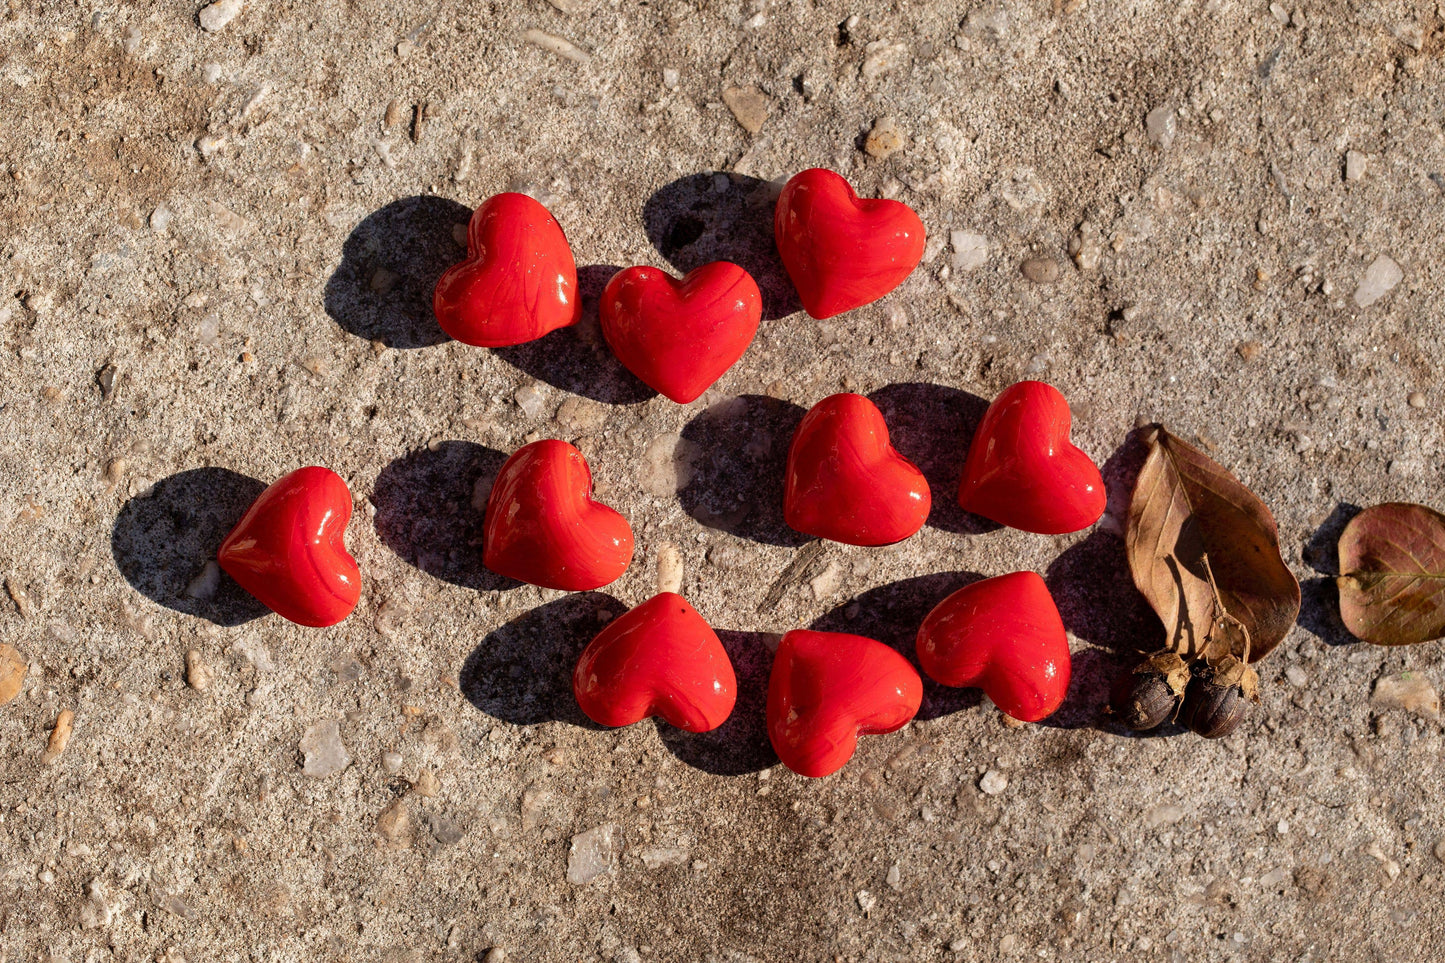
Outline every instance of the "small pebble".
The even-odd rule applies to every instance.
[[[381,760],[384,770],[390,774],[396,774],[402,768],[403,760],[401,753],[393,750],[388,750],[381,753]]]
[[[988,770],[979,781],[979,790],[988,795],[1000,795],[1008,788],[1008,778],[1003,774],[995,770]]]
[[[1150,143],[1161,150],[1167,150],[1174,141],[1177,131],[1177,120],[1173,108],[1161,106],[1149,111],[1146,117],[1146,133]]]
[[[1354,300],[1358,307],[1366,308],[1376,303],[1397,286],[1403,278],[1403,271],[1399,265],[1388,256],[1379,255],[1368,267],[1354,295]]]
[[[1409,394],[1407,398],[1407,403],[1411,408],[1422,409],[1426,408],[1426,399],[1423,393],[1418,391],[1414,391]]]
[[[842,575],[842,570],[836,561],[830,561],[825,569],[819,574],[810,580],[809,585],[815,599],[822,600],[829,598],[836,592]]]
[[[580,64],[586,64],[590,59],[591,55],[564,38],[536,29],[528,29],[523,34],[523,39],[527,42],[556,55]]]
[[[1344,176],[1346,181],[1354,182],[1359,181],[1366,175],[1366,156],[1358,151],[1350,150],[1345,153],[1345,165]]]
[[[658,548],[657,592],[680,593],[683,576],[683,561],[678,547],[674,543],[664,542]]]
[[[0,705],[4,705],[14,699],[20,692],[29,667],[16,648],[7,643],[0,643]]]
[[[220,79],[223,72],[222,67],[216,63],[208,63],[202,67],[202,78],[205,83],[210,84],[216,84]]]
[[[1441,838],[1435,845],[1433,849],[1433,854],[1438,861],[1445,862],[1445,838]]]
[[[670,89],[676,89],[680,82],[680,73],[676,69],[668,68],[664,68],[662,72],[662,79],[664,86]]]
[[[890,867],[887,873],[885,881],[888,886],[897,892],[902,888],[900,867],[898,863],[894,863]]]
[[[108,401],[114,394],[118,371],[115,365],[107,364],[98,371],[96,378],[97,384],[100,389],[103,401]]]
[[[1293,686],[1298,687],[1302,687],[1308,682],[1308,675],[1302,667],[1295,665],[1290,665],[1285,670],[1285,674],[1287,681]]]
[[[24,587],[17,578],[12,576],[5,579],[4,586],[9,597],[22,618],[29,618],[32,612],[32,606],[29,596]]]
[[[375,825],[375,830],[387,842],[387,848],[397,850],[408,849],[413,841],[412,822],[410,811],[403,797],[392,802],[379,816]]]
[[[341,739],[338,722],[329,718],[316,723],[309,727],[298,745],[304,757],[302,770],[305,775],[314,778],[323,778],[344,770],[352,761]]]
[[[1404,672],[1399,674],[1383,676],[1376,681],[1370,699],[1372,704],[1383,709],[1400,709],[1433,719],[1438,719],[1440,715],[1440,699],[1437,691],[1426,678],[1416,672]]]
[[[1048,284],[1056,282],[1061,275],[1061,268],[1058,261],[1050,258],[1031,258],[1024,261],[1019,269],[1025,278],[1034,283],[1041,284]]]
[[[221,573],[218,563],[214,560],[208,560],[197,575],[189,582],[183,593],[188,597],[199,600],[208,600],[213,598],[220,585],[220,577]]]
[[[861,910],[866,914],[871,912],[877,906],[878,898],[866,890],[859,890],[856,895],[856,900]]]
[[[434,798],[439,795],[441,788],[440,780],[431,770],[423,769],[413,785],[413,789],[417,794],[426,798]]]
[[[724,102],[739,124],[750,134],[757,134],[769,116],[770,99],[755,87],[727,87],[722,94]]]
[[[875,82],[881,77],[907,64],[909,57],[909,48],[905,44],[879,40],[867,44],[865,48],[865,57],[861,70],[862,79],[870,83]]]
[[[954,271],[963,272],[974,271],[988,262],[988,240],[986,236],[959,230],[950,231],[950,242],[953,252],[951,264]]]
[[[506,951],[500,947],[493,947],[487,951],[481,963],[505,963],[507,956]]]
[[[1145,814],[1145,821],[1150,828],[1156,829],[1162,826],[1175,824],[1185,817],[1185,811],[1177,805],[1167,803],[1154,806]]]
[[[546,403],[540,391],[535,386],[525,386],[515,391],[514,398],[518,406],[527,417],[535,419],[543,417],[546,411]]]
[[[67,747],[73,731],[74,712],[68,708],[60,712],[49,737],[46,748],[42,754],[41,761],[42,765],[52,765],[57,762]]]
[[[223,29],[241,13],[243,5],[242,0],[217,0],[219,1],[203,8],[198,15],[199,24],[205,31],[214,33]]]
[[[165,234],[173,219],[173,213],[169,207],[164,204],[159,204],[153,210],[149,219],[149,225],[153,231],[159,234]]]
[[[1262,343],[1252,340],[1243,342],[1237,345],[1235,350],[1239,357],[1247,363],[1253,361],[1262,352]]]
[[[578,834],[571,838],[566,877],[567,882],[576,885],[586,885],[601,875],[614,873],[617,868],[620,831],[615,823],[607,823]]]
[[[867,153],[874,158],[885,159],[903,148],[906,144],[906,136],[891,117],[880,117],[876,121],[865,139],[864,148]]]
[[[214,679],[214,670],[209,667],[204,660],[201,652],[196,649],[191,649],[186,652],[185,658],[186,674],[186,682],[194,690],[204,692],[209,688]]]

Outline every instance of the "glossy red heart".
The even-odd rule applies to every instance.
[[[703,733],[724,724],[736,702],[737,686],[733,666],[715,631],[681,595],[664,592],[615,619],[594,638],[581,655],[573,675],[573,692],[582,710],[590,719],[604,726],[622,727],[656,714],[680,729]]]
[[[343,479],[325,467],[306,467],[288,474],[264,490],[219,547],[217,561],[243,588],[287,620],[311,627],[331,626],[347,618],[360,598],[360,573],[356,562],[346,550],[343,536],[352,511],[352,497]]]
[[[633,552],[633,534],[626,519],[611,508],[592,500],[592,475],[581,453],[574,446],[558,440],[539,440],[520,449],[504,462],[487,501],[483,532],[483,562],[488,569],[511,578],[549,588],[577,591],[591,590],[612,582],[628,568]]]
[[[945,686],[980,687],[1003,712],[1022,721],[1035,722],[1053,714],[1066,696],[1071,674],[1070,652],[1064,626],[1044,580],[1034,572],[1016,572],[970,584],[945,598],[924,619],[916,640],[918,658],[925,673]]]
[[[775,240],[785,267],[799,293],[805,311],[814,318],[824,319],[877,300],[896,288],[921,260],[925,247],[925,228],[918,216],[902,202],[885,199],[860,199],[842,176],[830,170],[814,168],[802,172],[789,179],[777,201],[774,217]]]
[[[870,546],[891,544],[915,534],[925,522],[931,509],[931,492],[923,473],[892,447],[882,414],[872,402],[861,395],[844,393],[824,398],[805,415],[794,433],[785,471],[784,512],[787,525],[800,532],[848,544]]]
[[[963,509],[1016,529],[1043,534],[1063,534],[1088,527],[1098,520],[1105,508],[1106,494],[1101,474],[1088,455],[1068,441],[1072,415],[1060,391],[1044,382],[1024,381],[1006,388],[987,409],[971,444],[957,498]]]
[[[475,346],[502,347],[535,340],[554,330],[578,322],[581,310],[576,267],[570,247],[557,221],[544,206],[527,195],[504,192],[491,198],[474,211],[468,227],[468,253],[466,259],[448,269],[436,284],[433,309],[441,328],[452,338]]]
[[[853,756],[859,734],[880,734],[898,730],[915,716],[921,704],[922,684],[919,675],[902,655],[872,638],[840,633],[794,630],[784,635],[774,660],[769,683],[766,714],[770,740],[781,761],[797,774],[813,777],[826,776],[838,770]]]
[[[605,288],[599,308],[602,331],[615,356],[643,382],[677,403],[687,403],[697,398],[741,357],[753,339],[761,320],[761,295],[755,280],[736,264],[718,260],[696,268],[679,281],[660,269],[649,267],[631,267],[617,273]]]

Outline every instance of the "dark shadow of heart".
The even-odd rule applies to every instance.
[[[422,348],[449,341],[434,317],[432,295],[437,281],[445,270],[465,257],[465,248],[454,240],[454,225],[466,225],[472,212],[463,205],[445,198],[425,195],[396,200],[369,215],[354,228],[343,245],[341,261],[325,285],[324,307],[328,315],[351,334],[398,349]]]
[[[516,725],[534,725],[552,720],[600,731],[604,729],[586,717],[576,703],[571,684],[573,670],[584,648],[609,621],[625,612],[627,607],[603,592],[575,593],[532,609],[488,634],[465,661],[458,680],[462,693],[476,709],[496,719]]]
[[[190,583],[216,555],[221,543],[266,486],[261,481],[227,469],[208,467],[181,472],[158,481],[148,493],[129,499],[118,514],[112,529],[111,548],[117,568],[132,587],[160,605],[225,626],[238,625],[267,615],[270,610],[221,570],[216,591],[207,599],[194,598],[185,594]]]
[[[1301,626],[1326,644],[1333,646],[1355,644],[1359,642],[1344,625],[1340,614],[1338,586],[1335,579],[1339,574],[1338,543],[1345,526],[1363,510],[1357,505],[1341,502],[1311,536],[1302,551],[1302,560],[1323,577],[1302,580],[1301,585],[1301,607],[1298,621]]]
[[[655,721],[661,741],[675,757],[689,766],[717,775],[739,775],[763,770],[778,764],[778,758],[771,745],[766,726],[766,696],[773,655],[769,646],[770,636],[762,633],[719,630],[718,635],[732,662],[737,679],[737,701],[733,711],[723,725],[709,732],[693,733],[678,729],[659,719]]]
[[[621,364],[606,345],[598,318],[598,302],[607,284],[620,268],[610,265],[590,265],[579,268],[578,281],[583,315],[577,324],[556,330],[535,341],[509,347],[492,349],[496,356],[534,377],[558,388],[609,404],[634,404],[648,400],[657,394]]]
[[[892,445],[922,471],[930,487],[932,506],[928,520],[930,526],[955,533],[980,534],[1001,529],[998,523],[962,510],[957,497],[965,461],[975,433],[989,404],[987,400],[966,391],[930,383],[897,383],[881,388],[868,396],[885,417]]]
[[[806,543],[811,538],[793,530],[784,521],[782,495],[787,454],[794,430],[805,413],[798,405],[761,395],[743,395],[715,404],[696,416],[682,430],[681,437],[698,451],[690,482],[678,493],[684,511],[705,526],[757,542],[793,547]]]
[[[802,309],[800,301],[778,253],[774,237],[773,216],[778,189],[770,182],[737,173],[702,172],[674,180],[653,193],[644,204],[642,215],[647,236],[660,255],[680,274],[712,261],[723,260],[737,264],[755,278],[763,298],[763,320],[781,319]]]
[[[406,562],[444,581],[481,591],[512,589],[523,584],[488,570],[483,565],[483,530],[485,501],[494,479],[508,456],[496,450],[470,442],[447,441],[435,446],[416,450],[390,462],[378,476],[370,499],[375,508],[374,526],[381,541]]]

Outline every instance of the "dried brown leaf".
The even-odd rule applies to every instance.
[[[1338,546],[1341,575],[1337,578],[1342,619],[1347,629],[1361,640],[1380,645],[1406,645],[1445,637],[1445,515],[1419,504],[1389,503],[1366,509],[1351,520],[1341,535]]]
[[[1154,426],[1147,456],[1132,494],[1126,536],[1127,553],[1135,584],[1151,604],[1168,631],[1167,646],[1187,658],[1207,657],[1212,662],[1231,655],[1248,664],[1263,658],[1284,638],[1298,615],[1301,598],[1298,582],[1281,559],[1276,522],[1264,504],[1223,467],[1161,426]]]

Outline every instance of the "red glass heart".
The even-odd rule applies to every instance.
[[[931,493],[924,474],[890,445],[887,426],[878,407],[861,395],[844,393],[827,397],[812,408],[799,423],[790,446],[785,476],[784,509],[786,523],[796,531],[852,545],[878,546],[897,542],[919,531],[931,509]]]
[[[657,267],[632,267],[615,274],[604,291],[599,310],[603,334],[617,358],[643,382],[679,404],[694,401],[747,351],[761,320],[761,294],[754,279],[738,265],[722,261],[701,265],[679,281]]]
[[[612,582],[628,568],[633,552],[633,534],[626,519],[611,508],[592,500],[592,478],[584,457],[574,446],[558,440],[539,440],[520,449],[509,458],[500,470],[487,501],[483,533],[483,562],[489,570],[511,578],[549,588],[577,591],[591,590]]]
[[[584,714],[603,726],[626,726],[656,714],[683,731],[706,732],[725,723],[736,702],[737,686],[733,666],[715,631],[681,595],[663,592],[612,621],[584,650],[573,674],[573,692]]]
[[[766,715],[770,740],[781,761],[797,774],[819,778],[837,771],[853,756],[859,734],[880,734],[898,730],[916,715],[922,700],[922,679],[903,656],[874,639],[840,633],[794,630],[784,635],[774,660],[769,683]]]
[[[1041,534],[1062,534],[1087,528],[1099,519],[1105,508],[1106,494],[1101,474],[1088,455],[1069,441],[1071,417],[1067,402],[1058,390],[1044,382],[1024,381],[1006,388],[987,409],[971,444],[957,498],[963,509],[1013,528]]]
[[[1036,722],[1052,714],[1066,697],[1071,675],[1071,659],[1065,628],[1044,580],[1034,572],[1017,572],[973,583],[949,595],[926,616],[917,635],[917,655],[925,673],[944,685],[955,687],[980,687],[1003,712],[1022,721]]]
[[[440,326],[452,338],[474,346],[501,347],[535,340],[558,328],[572,325],[580,319],[577,272],[571,249],[557,221],[543,205],[524,194],[504,193],[492,197],[473,212],[468,229],[468,253],[466,259],[448,269],[439,280],[434,291],[433,308]]]
[[[785,267],[798,291],[804,308],[813,318],[824,319],[877,300],[896,288],[921,260],[925,246],[925,228],[918,216],[902,202],[885,199],[860,199],[842,176],[830,170],[814,168],[802,172],[789,179],[777,201],[774,217],[775,240]]]
[[[221,544],[216,561],[243,588],[287,620],[311,627],[331,626],[345,619],[357,605],[360,595],[360,571],[344,544],[344,533],[352,511],[352,497],[343,479],[325,467],[306,467],[288,474],[264,490]]]

